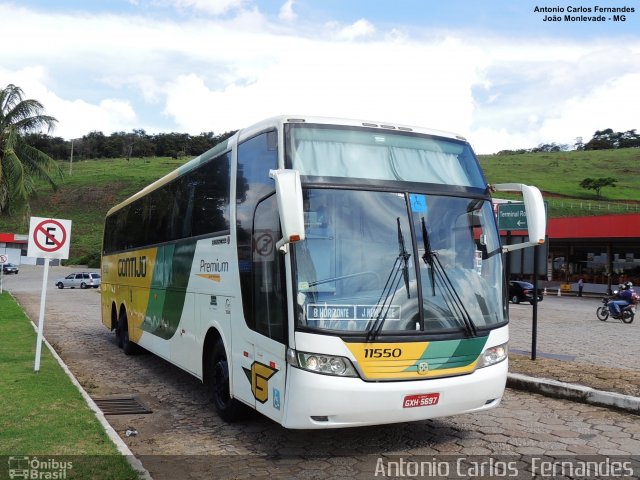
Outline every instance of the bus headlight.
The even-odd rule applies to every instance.
[[[477,366],[477,368],[481,368],[490,366],[499,363],[507,358],[508,354],[508,345],[509,344],[505,343],[500,345],[486,349],[480,356]]]
[[[358,376],[350,360],[346,357],[322,354],[315,353],[299,352],[293,349],[289,348],[287,352],[287,362],[292,366],[317,373],[345,377],[356,377]]]

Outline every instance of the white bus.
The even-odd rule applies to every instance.
[[[108,211],[105,227],[102,266],[102,320],[128,355],[141,346],[209,384],[217,413],[228,422],[237,418],[248,405],[287,428],[334,428],[411,421],[489,409],[500,404],[507,375],[508,324],[501,247],[490,191],[469,143],[459,136],[408,126],[326,118],[281,116],[250,126]],[[509,246],[510,250],[543,242],[545,226],[543,200],[537,188],[512,183],[494,188],[522,191],[527,210],[529,243]]]

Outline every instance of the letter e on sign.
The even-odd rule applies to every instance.
[[[41,258],[68,259],[69,253],[71,230],[71,220],[51,219],[36,217],[31,217],[30,222],[30,226],[27,256]]]

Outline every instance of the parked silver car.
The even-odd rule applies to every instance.
[[[72,273],[62,278],[57,279],[55,284],[59,289],[68,288],[74,288],[78,287],[82,289],[91,288],[97,288],[100,286],[101,280],[100,274],[93,272],[79,272],[75,273]]]
[[[16,265],[12,263],[7,263],[2,265],[3,273],[8,274],[18,274],[19,272],[19,267]]]

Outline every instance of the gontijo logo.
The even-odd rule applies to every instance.
[[[117,269],[119,277],[146,277],[147,273],[147,256],[140,256],[138,257],[134,256],[132,257],[122,258],[118,260],[118,269]]]

